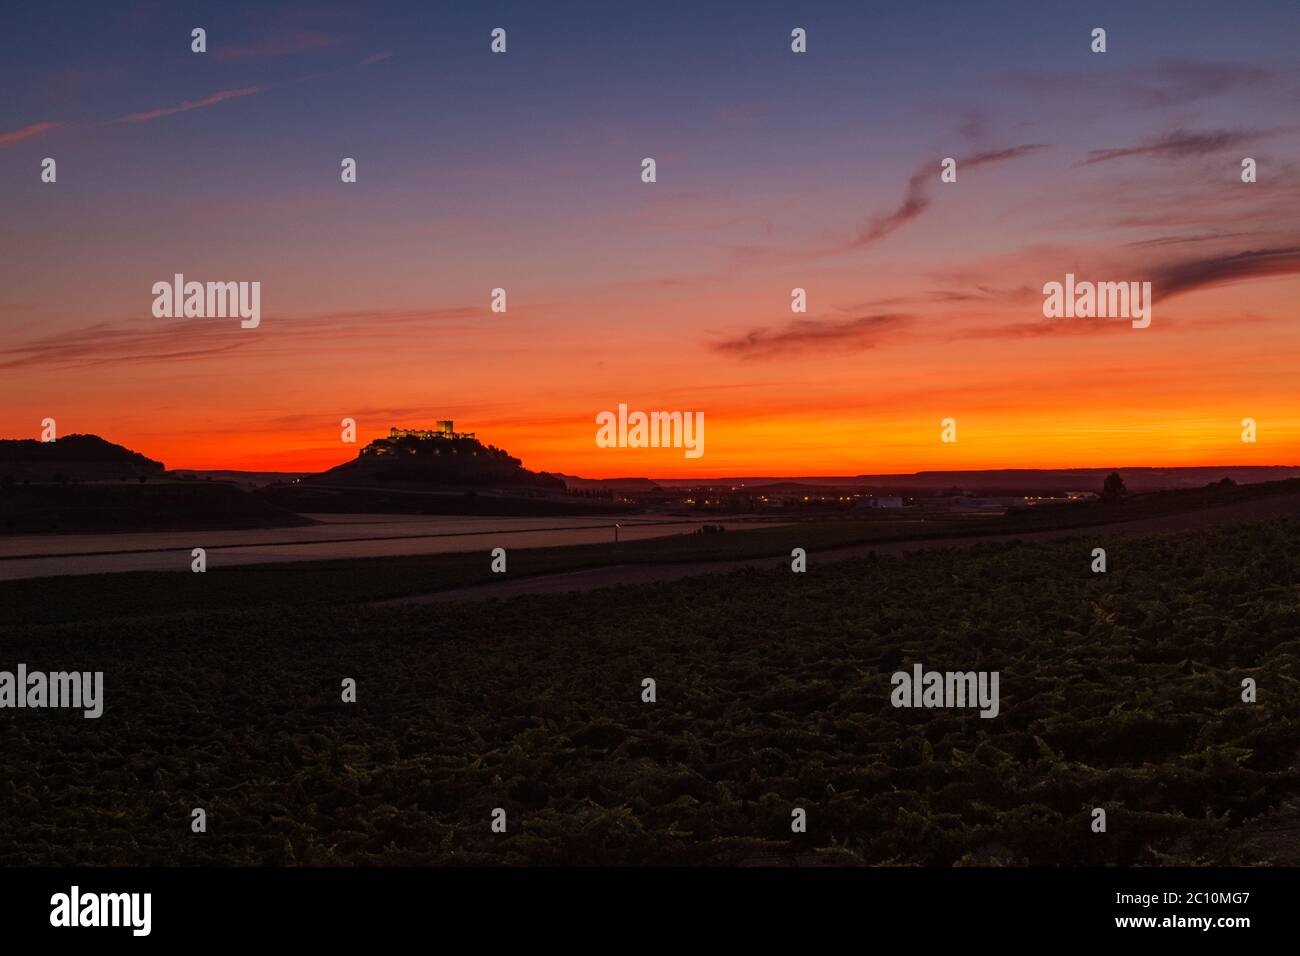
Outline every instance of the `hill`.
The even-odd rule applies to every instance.
[[[522,462],[505,451],[468,436],[425,438],[409,436],[375,439],[363,448],[356,459],[335,467],[307,480],[313,484],[354,485],[381,484],[410,484],[444,489],[527,488],[562,494],[565,490],[565,482],[551,475],[529,471],[522,466]]]
[[[49,442],[30,440],[0,440],[0,482],[52,482],[117,480],[161,475],[165,469],[164,465],[139,453],[90,434],[74,434]]]
[[[593,501],[571,497],[562,478],[525,469],[519,459],[494,446],[484,444],[470,434],[455,433],[447,422],[445,431],[409,431],[394,429],[387,438],[376,439],[365,446],[354,460],[300,480],[271,484],[256,492],[261,499],[300,513],[368,513],[442,515],[543,516],[624,513],[629,508],[611,501]]]
[[[74,434],[47,443],[34,440],[0,440],[0,533],[96,533],[285,527],[312,523],[287,509],[255,497],[230,483],[178,479],[167,474],[163,463],[94,435]]]

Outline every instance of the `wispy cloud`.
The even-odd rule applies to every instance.
[[[184,100],[180,105],[131,114],[121,117],[111,122],[144,122],[196,109],[212,106],[227,100],[244,97],[265,91],[270,87],[254,86],[243,88],[219,91],[197,100]]]
[[[368,345],[390,337],[406,337],[425,325],[446,329],[446,323],[483,316],[487,308],[453,307],[435,310],[350,311],[307,316],[265,315],[257,334],[250,334],[232,323],[209,319],[104,322],[39,337],[0,350],[0,370],[47,368],[72,368],[212,358],[238,349],[255,351],[274,346],[280,335],[291,336],[296,349],[306,342],[361,340]]]
[[[1234,232],[1224,233],[1213,232],[1205,233],[1166,236],[1130,242],[1125,245],[1132,247],[1140,247],[1144,248],[1157,247],[1234,239],[1249,238],[1260,234],[1256,232]]]
[[[806,319],[792,321],[780,330],[773,331],[766,327],[758,327],[741,336],[715,343],[713,347],[716,351],[748,359],[773,357],[777,355],[812,350],[864,349],[873,347],[881,336],[910,323],[913,317],[905,314],[888,313],[852,317],[847,319]]]
[[[1206,155],[1241,146],[1274,134],[1270,131],[1247,130],[1235,131],[1221,130],[1200,132],[1178,129],[1151,139],[1141,144],[1129,147],[1093,150],[1088,153],[1088,158],[1076,165],[1085,166],[1127,157],[1142,156],[1168,160],[1175,160]]]
[[[1130,327],[1128,322],[1094,321],[1058,322],[1039,319],[1033,321],[1009,323],[986,326],[973,326],[956,330],[944,337],[954,340],[982,340],[987,339],[1006,340],[1048,338],[1064,336],[1089,337],[1127,331]]]
[[[6,133],[0,133],[0,146],[5,146],[28,139],[54,129],[62,128],[63,124],[58,122],[45,121],[32,124],[26,127]]]
[[[1206,61],[1187,59],[1166,59],[1152,67],[1135,71],[1135,77],[1146,87],[1141,92],[1143,103],[1154,108],[1165,108],[1240,90],[1255,89],[1277,78],[1269,69],[1251,64]]]
[[[917,169],[910,178],[903,200],[893,210],[870,218],[862,227],[852,245],[856,248],[868,245],[884,238],[902,226],[923,214],[931,203],[929,194],[940,173],[938,163],[931,162]],[[1016,159],[1047,148],[1047,144],[1023,144],[1002,149],[981,152],[957,159],[958,174],[973,168]]]
[[[213,57],[218,60],[251,60],[268,59],[289,56],[332,47],[339,43],[339,38],[323,33],[311,31],[299,31],[270,38],[260,43],[237,47],[225,47],[214,50]]]
[[[931,201],[927,195],[930,179],[936,174],[933,168],[928,166],[913,174],[909,181],[905,195],[901,203],[890,212],[873,216],[862,226],[853,245],[860,246],[869,244],[883,238],[902,226],[921,215],[929,206]]]
[[[1167,298],[1204,288],[1261,278],[1300,274],[1300,245],[1280,248],[1246,251],[1230,254],[1192,259],[1171,264],[1154,271],[1152,280],[1153,291],[1156,295]]]
[[[1070,337],[1085,337],[1128,334],[1130,327],[1128,322],[1104,321],[1086,321],[1066,322],[1039,320],[960,329],[946,337],[953,340],[979,340],[990,339],[1007,340]],[[1240,314],[1235,313],[1209,318],[1203,318],[1192,321],[1170,321],[1169,316],[1161,316],[1161,326],[1164,331],[1173,328],[1179,331],[1195,333],[1215,331],[1224,328],[1239,328],[1245,324],[1261,324],[1273,321],[1272,317],[1251,313]]]
[[[112,323],[101,322],[90,326],[38,338],[0,350],[0,369],[13,370],[38,367],[73,368],[133,362],[166,361],[207,357],[245,347],[253,342],[253,337],[216,336],[218,328],[215,324],[195,328],[198,334],[179,335],[158,325],[148,329],[115,327]]]
[[[374,54],[362,60],[360,65],[365,66],[370,65],[393,58],[394,54],[391,50]]]
[[[1251,64],[1185,59],[1166,59],[1152,65],[1123,70],[1099,72],[1016,71],[1008,76],[1010,85],[1036,97],[1082,104],[1100,104],[1112,110],[1117,103],[1131,109],[1169,109],[1228,94],[1263,89],[1277,82],[1279,74],[1267,68]]]

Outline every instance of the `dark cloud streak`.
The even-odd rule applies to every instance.
[[[716,343],[713,347],[716,351],[746,359],[768,358],[783,354],[815,350],[865,349],[874,347],[883,335],[906,326],[914,319],[911,315],[892,313],[857,316],[846,319],[804,319],[792,321],[776,332],[764,327],[758,327],[741,336]]]
[[[1076,165],[1085,166],[1122,158],[1141,156],[1165,160],[1176,160],[1207,155],[1233,148],[1239,147],[1273,134],[1269,131],[1233,131],[1223,130],[1199,132],[1182,129],[1177,129],[1135,146],[1089,151],[1087,158]]]
[[[910,179],[902,202],[893,211],[870,218],[860,230],[852,246],[858,248],[871,244],[887,236],[902,226],[923,214],[932,204],[928,194],[934,182],[938,181],[941,171],[938,163],[928,163],[915,171]],[[1023,144],[1003,149],[981,152],[957,159],[957,173],[959,177],[964,171],[982,166],[1016,159],[1047,148],[1047,144]]]
[[[1201,289],[1254,279],[1300,274],[1300,245],[1280,248],[1247,251],[1231,254],[1193,259],[1171,264],[1155,270],[1152,280],[1153,294],[1164,299]]]

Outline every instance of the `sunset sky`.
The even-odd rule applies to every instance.
[[[0,112],[0,438],[36,438],[46,416],[64,433],[95,433],[178,468],[314,470],[346,461],[360,446],[340,443],[340,419],[357,419],[359,441],[447,417],[540,470],[606,476],[834,475],[958,468],[1300,463],[1300,3],[1161,3],[433,3],[412,3],[14,4],[6,12]],[[237,319],[154,319],[152,285],[181,272],[190,280],[261,281],[262,325],[244,330]],[[1153,282],[1153,322],[1042,318],[1042,286],[1070,272],[1081,280]],[[705,412],[705,452],[597,448],[595,415],[618,407]],[[807,28],[808,54],[790,52],[791,28]],[[808,314],[791,314],[790,290],[807,289]],[[957,419],[958,442],[940,443],[940,419]],[[488,310],[493,287],[508,290],[507,314]],[[492,55],[489,32],[508,30],[508,53]],[[957,183],[940,183],[942,158],[958,159]],[[189,52],[194,26],[207,29],[208,53]],[[358,183],[340,182],[342,158],[357,159]],[[1239,440],[1244,417],[1258,421],[1258,444]],[[658,182],[641,182],[641,158],[657,159]],[[1092,28],[1107,29],[1107,53],[1090,52]],[[1241,182],[1242,158],[1258,161],[1258,183]],[[57,183],[40,182],[43,158],[57,160]]]

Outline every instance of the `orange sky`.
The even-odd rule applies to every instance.
[[[92,432],[181,469],[318,470],[351,458],[359,447],[341,443],[341,419],[356,418],[360,441],[446,417],[538,469],[590,476],[830,475],[963,468],[1300,463],[1300,135],[1293,122],[1296,67],[1284,43],[1248,18],[1212,49],[1194,17],[1176,24],[1139,12],[1115,14],[1114,27],[1131,41],[1093,58],[1070,19],[1021,18],[985,50],[964,44],[975,23],[903,24],[869,67],[852,48],[853,15],[797,70],[780,43],[759,48],[767,14],[719,39],[650,25],[623,46],[582,44],[582,34],[538,17],[536,45],[496,61],[451,43],[435,65],[413,25],[339,11],[330,24],[284,24],[285,35],[325,38],[309,46],[275,41],[274,17],[229,57],[150,52],[167,39],[106,21],[102,29],[140,57],[67,67],[78,28],[36,25],[19,104],[0,108],[0,172],[7,228],[0,237],[0,437],[36,437],[46,416],[64,433]],[[179,272],[194,280],[261,281],[262,324],[244,330],[235,319],[154,319],[151,286]],[[1120,319],[1044,319],[1042,287],[1069,272],[1087,281],[1152,281],[1155,313],[1147,330]],[[705,455],[689,460],[680,449],[600,449],[595,415],[618,408],[705,413]],[[667,49],[679,66],[647,90],[637,76],[658,75]],[[358,183],[340,183],[339,157],[358,157]],[[40,161],[58,157],[58,183],[39,182]],[[658,182],[640,182],[640,159],[658,157]],[[957,182],[940,183],[940,159],[958,159]],[[807,314],[790,312],[791,288],[807,289]],[[508,290],[505,315],[487,308],[494,287]],[[1258,160],[1258,182],[1241,182],[1242,157]],[[957,443],[940,442],[940,421],[957,419]],[[1240,441],[1245,417],[1258,422],[1257,443]]]
[[[522,458],[528,467],[596,477],[639,475],[847,474],[959,468],[1293,463],[1300,460],[1300,410],[1296,401],[1294,332],[1281,316],[1300,290],[1300,281],[1285,277],[1226,286],[1156,304],[1151,328],[1136,331],[1123,322],[1078,320],[1043,334],[978,336],[978,330],[1045,323],[1041,317],[947,309],[831,348],[798,348],[763,358],[723,359],[707,335],[680,331],[685,347],[649,349],[633,330],[654,323],[653,310],[629,302],[621,332],[612,328],[599,348],[582,341],[555,341],[553,316],[580,308],[512,301],[505,317],[483,311],[462,319],[372,317],[280,320],[270,313],[256,331],[216,320],[165,340],[148,322],[123,323],[125,340],[97,346],[122,356],[79,368],[53,396],[38,383],[6,405],[6,433],[34,435],[43,416],[55,415],[61,433],[93,431],[178,467],[309,471],[340,463],[357,450],[341,442],[341,419],[356,418],[361,444],[394,426],[421,427],[444,415]],[[705,455],[692,461],[678,449],[597,448],[595,414],[622,401],[633,409],[705,412]],[[699,322],[726,323],[724,302],[697,304]],[[1241,418],[1258,422],[1258,443],[1241,442]],[[957,420],[957,443],[940,442],[940,421]],[[583,303],[593,326],[614,303]],[[682,306],[672,327],[682,330],[691,314]],[[171,356],[182,350],[196,353],[179,364]],[[375,335],[356,332],[369,321]]]

